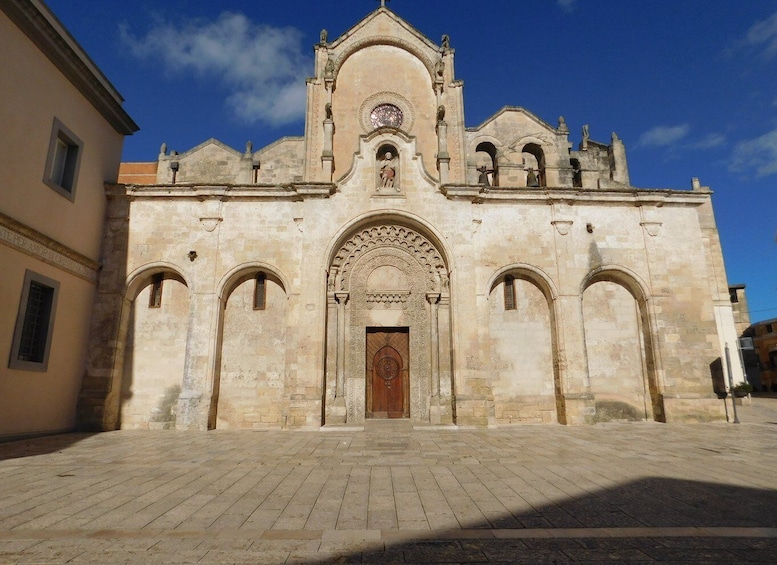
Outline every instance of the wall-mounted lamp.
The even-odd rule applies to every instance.
[[[193,262],[198,256],[197,252],[193,250],[192,250],[188,252],[188,256],[189,260]]]
[[[177,161],[171,161],[170,164],[170,168],[172,171],[172,183],[174,184],[176,183],[176,179],[177,173],[179,169],[179,162]]]

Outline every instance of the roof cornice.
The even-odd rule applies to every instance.
[[[122,107],[123,99],[115,88],[52,12],[41,0],[0,0],[0,8],[11,20],[65,76],[108,122],[121,135],[130,135],[139,130],[137,125]]]

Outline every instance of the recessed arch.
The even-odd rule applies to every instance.
[[[564,406],[560,371],[556,303],[557,291],[551,279],[539,267],[523,264],[513,264],[502,267],[492,275],[488,282],[489,341],[494,409],[494,416],[498,424],[525,422],[539,423],[548,422],[567,423]]]
[[[649,287],[645,281],[634,271],[621,265],[609,264],[594,268],[581,282],[580,289],[580,295],[590,285],[603,280],[607,280],[621,284],[628,290],[636,300],[647,302],[650,295]]]
[[[504,266],[492,274],[487,285],[487,295],[493,291],[494,287],[498,285],[505,275],[510,274],[516,278],[520,278],[528,280],[538,286],[543,292],[549,302],[555,301],[558,295],[556,287],[552,280],[543,270],[536,266],[525,263],[516,263]]]
[[[235,266],[224,275],[216,286],[218,300],[216,342],[211,401],[208,419],[208,428],[277,428],[282,426],[280,410],[286,362],[286,333],[290,284],[284,274],[275,266],[262,261],[250,261]],[[261,308],[256,307],[254,289],[245,285],[255,284],[259,274],[266,283],[267,303]],[[239,294],[231,301],[235,292]]]
[[[665,421],[657,364],[656,336],[649,304],[649,288],[637,273],[621,265],[606,265],[593,270],[582,280],[580,289],[583,329],[590,386],[596,401],[596,420],[621,419],[643,419]],[[618,359],[615,365],[612,359]]]
[[[166,262],[153,262],[137,268],[127,276],[119,324],[120,353],[114,360],[114,381],[116,388],[108,398],[115,407],[107,412],[116,414],[112,428],[173,428],[176,424],[176,406],[182,386],[186,349],[186,337],[189,327],[189,303],[192,290],[183,274],[176,265]],[[165,284],[158,289],[166,297],[153,304],[144,305],[145,300],[139,300],[147,289],[150,293],[158,281]]]
[[[359,422],[374,416],[365,368],[368,364],[368,353],[375,344],[370,339],[383,339],[387,336],[403,335],[407,341],[407,354],[409,406],[401,414],[414,421],[428,423],[452,423],[454,418],[451,298],[448,256],[439,234],[424,222],[410,215],[392,210],[384,210],[365,214],[354,219],[333,238],[327,253],[327,305],[324,389],[324,420],[329,423]]]
[[[127,276],[125,285],[124,298],[133,302],[141,290],[150,282],[154,275],[160,274],[164,274],[168,277],[177,280],[192,291],[191,285],[177,265],[168,262],[158,261],[138,267]]]
[[[247,280],[253,277],[260,271],[266,273],[271,280],[275,280],[288,296],[289,290],[289,283],[287,279],[280,270],[271,264],[259,261],[253,261],[240,264],[234,267],[223,276],[216,287],[218,296],[220,301],[224,302],[235,288]]]

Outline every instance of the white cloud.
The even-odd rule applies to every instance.
[[[158,22],[142,37],[133,36],[127,29],[122,29],[122,39],[134,56],[143,59],[156,59],[168,72],[176,74],[194,73],[199,77],[217,82],[230,93],[225,101],[239,118],[251,122],[263,121],[272,125],[278,125],[298,120],[304,116],[306,91],[305,78],[312,70],[312,59],[305,56],[302,50],[302,32],[293,28],[279,28],[253,23],[243,14],[224,12],[214,21],[196,21],[178,26],[167,22]]]
[[[757,178],[777,174],[777,128],[759,137],[739,142],[734,149],[730,170],[737,172],[754,173]]]
[[[571,11],[575,8],[576,0],[557,0],[557,4],[565,11]]]
[[[681,124],[672,126],[657,126],[643,133],[639,138],[637,143],[637,147],[654,147],[667,146],[675,143],[686,136],[690,130],[690,124]]]
[[[720,147],[726,143],[726,138],[723,134],[717,133],[711,133],[706,136],[697,142],[694,143],[690,146],[695,149],[708,149],[716,147]]]
[[[768,18],[753,25],[747,33],[746,40],[749,44],[763,49],[763,53],[766,57],[770,58],[777,54],[777,12]]]

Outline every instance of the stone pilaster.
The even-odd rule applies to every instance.
[[[214,347],[216,336],[219,300],[213,292],[201,293],[194,292],[191,296],[182,391],[179,397],[176,424],[177,429],[186,430],[207,430],[209,426],[209,416],[211,412],[211,402],[213,391],[214,365]]]

